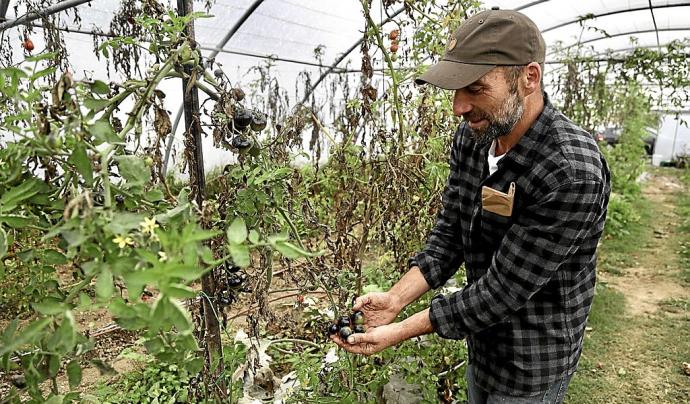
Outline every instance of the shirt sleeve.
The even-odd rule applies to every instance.
[[[606,190],[603,181],[595,180],[571,181],[563,184],[523,211],[520,218],[508,230],[494,256],[487,272],[474,283],[451,295],[434,297],[431,304],[430,319],[435,331],[444,338],[459,339],[480,331],[502,321],[509,315],[523,307],[553,276],[559,268],[579,247],[588,236],[600,215],[605,214]]]
[[[442,208],[437,217],[435,225],[431,232],[424,249],[409,260],[408,267],[418,266],[429,286],[435,289],[443,285],[458,269],[464,261],[460,222],[459,167],[459,151],[462,128],[456,133],[450,155],[450,173],[442,197]]]

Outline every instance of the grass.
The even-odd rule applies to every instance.
[[[632,200],[632,206],[634,210],[639,216],[639,220],[635,222],[631,222],[625,227],[628,233],[616,238],[611,237],[606,234],[598,250],[599,257],[598,268],[599,270],[616,274],[620,274],[621,268],[625,268],[635,266],[637,257],[636,253],[648,244],[653,233],[651,223],[653,219],[653,208],[651,202],[643,197],[639,197]]]
[[[681,220],[679,228],[679,233],[681,234],[680,245],[680,250],[679,257],[682,270],[681,273],[681,277],[686,283],[690,284],[690,195],[685,193],[678,198],[678,213]],[[686,171],[681,177],[687,189],[690,189],[690,171]]]
[[[609,387],[602,371],[604,364],[600,361],[603,356],[613,348],[614,341],[616,341],[621,325],[625,324],[622,320],[625,309],[625,300],[623,295],[604,285],[597,285],[596,294],[587,327],[591,327],[591,331],[587,332],[583,353],[581,357],[577,373],[571,382],[568,391],[566,402],[573,403],[590,403],[597,392],[605,392]]]

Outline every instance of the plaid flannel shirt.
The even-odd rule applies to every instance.
[[[463,289],[448,296],[436,296],[431,302],[430,319],[436,333],[445,338],[467,339],[469,358],[475,369],[475,383],[487,391],[520,396],[530,396],[544,391],[557,380],[575,372],[582,347],[585,326],[594,293],[597,244],[603,231],[610,190],[610,173],[593,137],[555,110],[545,94],[545,109],[520,141],[499,161],[497,171],[490,176],[487,161],[488,146],[478,147],[469,134],[470,128],[463,124],[455,135],[450,158],[451,170],[443,197],[443,205],[425,248],[409,261],[410,266],[418,266],[431,288],[440,288],[465,263],[467,284]],[[481,190],[483,185],[507,193],[511,182],[516,185],[512,215],[508,218],[482,209]]]

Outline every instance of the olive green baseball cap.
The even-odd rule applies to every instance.
[[[518,65],[526,65],[532,62],[544,63],[545,59],[545,43],[540,31],[534,22],[525,15],[513,10],[499,10],[497,6],[492,9],[480,12],[463,22],[450,38],[443,58],[415,80],[416,84],[430,84],[448,90],[454,90],[466,87],[477,80],[497,66]]]

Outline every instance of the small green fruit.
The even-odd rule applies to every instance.
[[[57,149],[61,147],[63,143],[62,138],[51,134],[47,138],[47,145],[52,149]]]
[[[360,311],[355,311],[351,316],[351,320],[354,325],[363,325],[365,322],[364,314]]]
[[[255,110],[252,114],[252,120],[250,126],[253,131],[258,132],[259,132],[265,129],[267,125],[267,123],[265,115]]]

